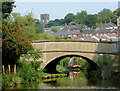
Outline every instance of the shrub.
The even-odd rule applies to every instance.
[[[3,64],[15,64],[16,62],[19,58],[21,54],[28,53],[26,52],[32,49],[32,46],[28,40],[24,37],[22,33],[23,31],[20,27],[14,24],[4,25],[3,23],[3,33],[2,40],[3,38],[2,43],[2,48],[3,54],[2,52],[3,56],[2,58],[3,60]]]
[[[41,76],[37,73],[39,72],[34,69],[36,68],[33,68],[31,64],[23,64],[22,68],[20,69],[18,73],[20,75],[18,76],[22,78],[22,83],[30,83],[38,81],[36,80]],[[37,67],[38,67],[38,66],[37,65]]]
[[[34,61],[36,62],[31,61],[31,64],[33,68],[37,71],[39,69],[42,62],[43,61]]]
[[[2,87],[4,87],[9,86],[9,85],[12,81],[12,76],[10,75],[3,75],[2,78]]]
[[[105,55],[100,55],[97,60],[97,63],[102,70],[103,66],[110,66],[111,64],[111,66],[116,62],[114,57],[110,56],[111,55],[107,55],[103,54]]]

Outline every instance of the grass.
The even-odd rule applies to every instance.
[[[57,71],[60,72],[67,72],[69,71],[60,65],[57,65],[56,68]]]

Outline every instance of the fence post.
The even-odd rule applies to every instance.
[[[3,74],[5,74],[4,65],[2,66],[3,72]]]
[[[14,64],[14,74],[16,74],[16,64]]]
[[[10,71],[10,64],[8,64],[8,74],[12,73]]]

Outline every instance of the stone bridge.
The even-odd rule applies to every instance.
[[[32,44],[35,49],[40,49],[42,53],[43,54],[41,59],[38,59],[43,61],[43,62],[41,66],[43,68],[45,68],[50,71],[47,72],[51,72],[56,71],[56,66],[58,62],[62,59],[66,57],[70,57],[75,56],[83,58],[91,65],[96,65],[96,60],[98,56],[98,55],[103,54],[117,55],[119,51],[119,47],[120,48],[118,44],[120,43],[116,42],[111,42],[99,41],[101,42],[95,41],[90,41],[74,40],[44,40],[40,41],[33,41]]]

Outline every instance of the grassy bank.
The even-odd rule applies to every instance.
[[[42,79],[55,78],[59,77],[66,76],[65,74],[54,74],[44,73],[42,69],[40,69],[40,64],[42,63],[38,62],[34,62],[36,63],[32,62],[28,63],[22,62],[19,61],[17,64],[17,73],[15,74],[11,74],[5,73],[7,74],[2,74],[2,85],[3,89],[5,87],[13,87],[24,84],[38,83],[42,82]]]

